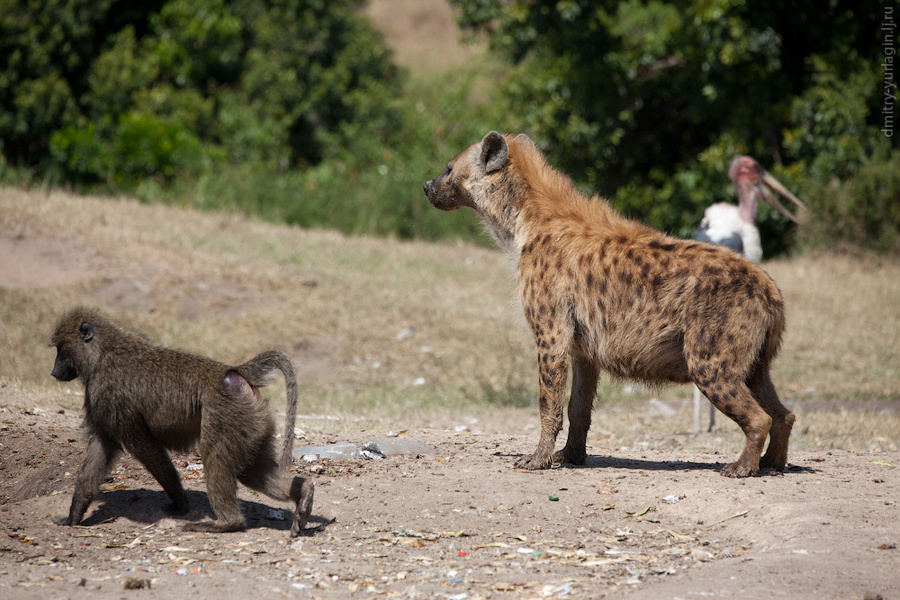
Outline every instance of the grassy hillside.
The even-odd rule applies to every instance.
[[[80,384],[59,384],[48,376],[54,355],[46,342],[57,317],[75,304],[96,305],[161,342],[237,363],[265,347],[280,346],[292,356],[301,379],[301,427],[341,429],[460,425],[520,434],[532,431],[538,421],[533,402],[536,380],[532,343],[519,314],[511,271],[499,252],[467,244],[435,244],[356,237],[271,224],[230,213],[208,213],[118,199],[0,188],[0,404],[78,408]],[[776,385],[800,418],[794,443],[811,447],[900,447],[900,265],[878,259],[823,254],[765,263],[786,296],[789,327],[774,373]],[[592,444],[662,444],[674,433],[681,444],[706,447],[733,446],[741,437],[735,425],[721,417],[716,436],[690,437],[690,387],[628,393],[619,385],[604,381],[599,392]]]

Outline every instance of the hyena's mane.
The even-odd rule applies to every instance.
[[[632,239],[649,234],[654,237],[663,235],[641,223],[626,218],[613,209],[607,200],[597,195],[589,197],[579,191],[570,178],[550,165],[541,151],[529,140],[507,135],[510,164],[522,181],[526,190],[526,198],[520,209],[525,220],[531,222],[548,222],[561,219],[571,225],[579,224],[592,229],[601,229],[606,236],[623,236]]]

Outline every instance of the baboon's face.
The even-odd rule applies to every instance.
[[[60,381],[70,381],[78,377],[78,373],[72,363],[71,359],[63,349],[57,347],[57,354],[51,374],[55,378]]]
[[[93,325],[76,314],[72,314],[58,325],[51,339],[51,345],[56,347],[57,353],[51,375],[59,381],[70,381],[82,375],[85,369],[98,349],[95,339],[95,329]]]

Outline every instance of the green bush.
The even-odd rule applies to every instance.
[[[900,168],[900,152],[894,150],[889,156],[863,165],[853,178],[842,184],[833,183],[816,186],[810,196],[812,216],[804,229],[803,239],[807,245],[814,247],[830,247],[848,243],[860,248],[900,257]]]
[[[494,52],[515,67],[503,90],[516,129],[526,131],[551,154],[551,161],[575,176],[582,186],[608,196],[619,209],[676,235],[690,236],[709,204],[735,197],[726,175],[730,159],[737,153],[750,154],[803,197],[809,198],[825,186],[842,185],[888,147],[898,148],[899,136],[889,140],[879,133],[884,78],[880,68],[885,50],[879,30],[884,10],[878,3],[711,0],[691,0],[675,5],[657,0],[451,0],[460,10],[462,25],[488,34]],[[759,226],[766,256],[784,251],[792,240],[788,222],[768,209],[761,210]],[[842,193],[866,187],[856,184]]]
[[[395,103],[402,81],[383,42],[359,11],[359,0],[170,0],[124,5],[86,0],[33,1],[0,0],[0,55],[9,58],[0,65],[0,135],[7,160],[15,167],[57,172],[61,178],[77,185],[105,184],[131,189],[143,178],[155,177],[170,181],[182,174],[192,177],[216,162],[254,161],[277,171],[312,165],[347,153],[358,136],[373,136],[388,142],[399,128]]]

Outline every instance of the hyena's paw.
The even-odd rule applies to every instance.
[[[516,460],[515,465],[516,468],[531,470],[549,469],[552,465],[551,455],[540,452],[535,452],[534,454],[523,456]]]
[[[552,463],[555,465],[567,464],[578,465],[582,465],[586,463],[586,450],[575,451],[566,447],[561,450],[554,453],[552,457]]]
[[[780,472],[783,472],[787,464],[787,460],[786,456],[777,456],[773,457],[766,453],[760,460],[760,469],[769,469]]]
[[[721,475],[733,478],[743,478],[753,476],[757,474],[758,468],[751,465],[744,464],[739,460],[725,465],[720,472]]]

